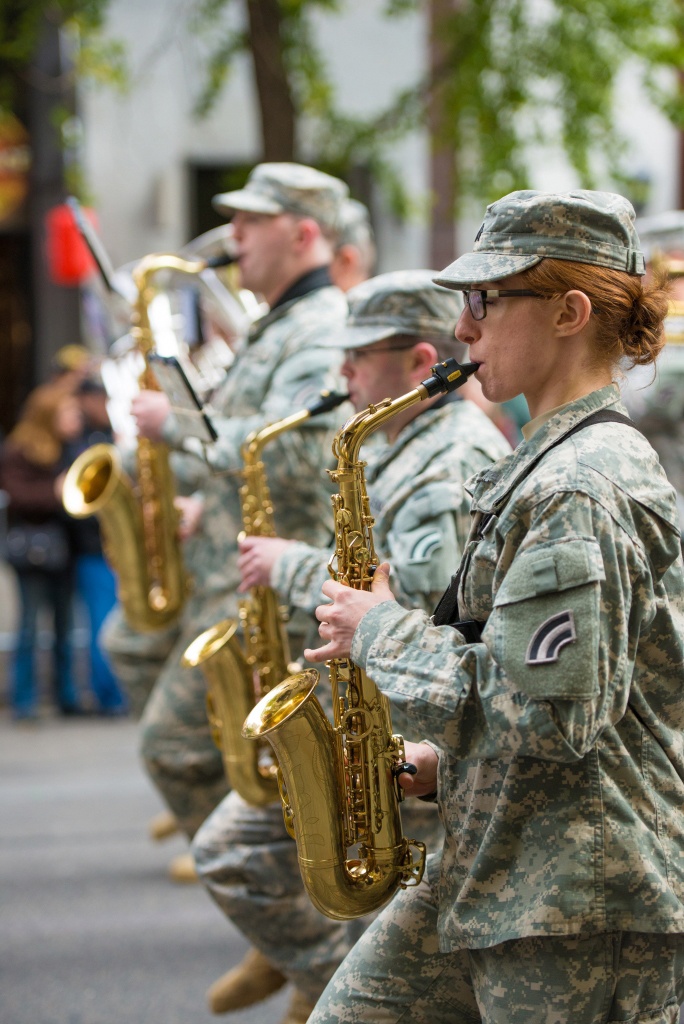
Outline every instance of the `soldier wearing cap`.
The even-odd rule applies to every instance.
[[[205,471],[195,493],[181,502],[185,561],[195,581],[183,613],[180,634],[161,672],[141,719],[141,752],[150,777],[189,838],[228,790],[221,755],[211,737],[205,711],[206,685],[202,670],[182,668],[179,658],[198,634],[222,618],[237,616],[237,536],[241,529],[241,445],[252,431],[308,405],[324,389],[340,390],[340,351],[324,343],[344,322],[347,302],[328,277],[340,211],[348,190],[341,181],[311,168],[293,164],[261,164],[254,169],[243,189],[216,197],[215,206],[232,217],[241,286],[261,294],[269,310],[254,323],[212,402],[219,441],[208,447],[186,436],[162,392],[141,392],[132,407],[141,432],[154,440],[163,440]],[[331,460],[330,436],[340,414],[318,417],[304,428],[283,435],[263,452],[278,528],[287,537],[327,539],[330,530],[329,483],[323,469]],[[293,617],[290,622],[293,651],[301,650],[303,624]]]
[[[343,204],[338,222],[336,244],[330,271],[333,282],[345,292],[366,280],[372,275],[376,260],[376,253],[373,232],[367,207],[355,199],[349,199]]]
[[[393,559],[393,591],[408,606],[429,610],[448,583],[451,567],[461,554],[469,530],[469,499],[462,485],[469,476],[511,450],[507,442],[482,411],[456,394],[425,401],[386,422],[386,444],[368,445],[366,475],[377,549]],[[352,936],[347,925],[324,918],[311,904],[301,881],[295,845],[285,830],[280,801],[266,808],[251,808],[235,793],[229,794],[195,835],[193,849],[201,880],[230,919],[301,994],[302,1004],[311,1007],[350,947]],[[420,270],[383,274],[348,292],[350,310],[342,339],[346,354],[342,369],[355,410],[407,393],[428,376],[435,361],[463,352],[453,335],[462,304],[458,295],[432,284],[433,271]],[[275,586],[284,603],[311,614],[318,603],[331,551],[318,544],[274,538],[245,538],[241,543],[242,587]],[[212,987],[209,1002],[219,1013],[269,993],[231,973]],[[432,806],[413,802],[413,814],[405,815],[404,832],[437,850],[442,832]],[[392,727],[405,734],[403,722],[397,715]]]
[[[436,282],[464,293],[466,304],[455,331],[476,363],[485,398],[498,402],[524,392],[532,418],[516,451],[469,481],[474,520],[459,570],[431,619],[422,611],[401,608],[379,570],[369,594],[328,581],[322,589],[329,601],[317,609],[323,646],[305,654],[313,660],[351,656],[404,711],[425,742],[406,747],[419,772],[399,779],[409,793],[436,796],[447,835],[441,856],[430,858],[422,884],[398,894],[367,930],[326,988],[309,1024],[378,1022],[525,1024],[593,1024],[610,1021],[677,1022],[684,991],[684,583],[675,496],[651,447],[626,416],[613,378],[620,361],[652,363],[662,346],[668,295],[659,284],[643,284],[644,264],[630,203],[619,195],[581,190],[568,193],[514,192],[489,207],[473,248],[438,276]]]

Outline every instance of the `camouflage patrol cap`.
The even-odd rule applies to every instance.
[[[342,203],[337,228],[337,247],[344,245],[351,245],[361,249],[373,242],[373,233],[371,225],[369,212],[366,206],[359,201],[349,198]]]
[[[229,216],[239,210],[271,215],[277,215],[285,212],[313,218],[322,226],[336,229],[342,204],[348,195],[348,188],[341,180],[308,166],[294,163],[264,163],[256,166],[250,174],[245,186],[241,189],[217,195],[212,200],[214,207],[220,212]]]
[[[347,349],[361,348],[377,341],[399,335],[409,335],[426,340],[453,339],[456,324],[462,308],[461,296],[436,286],[433,281],[436,272],[428,270],[412,270],[392,272],[376,276],[351,289],[347,294],[349,313],[341,338],[335,339],[335,344]]]
[[[546,257],[590,264],[623,271],[636,276],[645,274],[645,264],[634,222],[635,213],[630,201],[615,193],[581,190],[564,193],[548,193],[522,189],[512,193],[488,206],[483,223],[476,237],[472,252],[459,257],[435,278],[436,283],[456,289],[477,282],[495,281],[531,268]]]

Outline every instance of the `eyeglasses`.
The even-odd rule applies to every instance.
[[[502,297],[531,297],[542,298],[545,296],[530,290],[524,290],[518,289],[510,290],[467,290],[463,289],[462,292],[465,301],[474,320],[478,321],[483,320],[486,316],[486,306],[487,300]]]
[[[393,352],[405,350],[415,347],[419,341],[417,337],[415,341],[392,344],[377,347],[369,346],[352,349],[345,349],[343,354],[346,362],[354,363],[368,356],[384,352]]]

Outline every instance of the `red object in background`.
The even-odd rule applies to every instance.
[[[48,267],[51,280],[58,285],[75,286],[80,284],[96,270],[96,264],[77,226],[71,209],[64,203],[49,210],[46,216],[46,244]],[[96,228],[97,224],[95,212],[84,207],[84,214]]]

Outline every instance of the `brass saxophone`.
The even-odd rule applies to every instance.
[[[389,701],[359,667],[346,658],[328,662],[333,693],[334,723],[329,722],[314,692],[320,674],[312,668],[286,679],[257,704],[244,723],[243,734],[250,739],[268,738],[279,762],[279,779],[286,827],[297,842],[301,874],[310,899],[323,914],[337,920],[355,919],[378,909],[392,897],[397,888],[419,884],[424,870],[425,844],[403,837],[399,808],[402,792],[396,777],[405,769],[403,738],[392,733]],[[339,463],[331,476],[340,489],[333,499],[336,547],[328,566],[335,580],[359,590],[369,590],[377,561],[372,534],[373,524],[359,449],[368,436],[391,417],[426,398],[456,390],[477,368],[477,364],[459,365],[453,358],[432,368],[433,374],[415,389],[394,400],[387,399],[353,416],[336,436],[332,451]],[[346,685],[346,696],[340,697],[340,684]]]
[[[175,484],[170,467],[167,445],[139,437],[137,447],[137,483],[133,483],[122,469],[120,454],[113,444],[97,444],[86,450],[73,463],[66,475],[63,490],[63,503],[67,512],[76,519],[96,514],[100,523],[104,550],[117,575],[119,600],[128,623],[137,630],[148,631],[163,628],[178,616],[185,600],[187,585],[177,534],[178,514],[174,506]],[[141,388],[159,390],[147,358],[155,346],[148,311],[153,294],[152,279],[157,272],[167,269],[194,275],[211,266],[217,266],[232,261],[227,255],[206,261],[189,261],[173,255],[151,255],[144,258],[132,271],[137,294],[132,320],[132,333],[146,364],[139,381]]]
[[[239,602],[239,620],[225,619],[206,630],[189,645],[180,662],[186,667],[201,666],[207,681],[207,710],[214,740],[222,752],[225,769],[231,785],[245,801],[255,806],[265,805],[278,799],[277,770],[267,743],[255,744],[242,737],[242,724],[256,702],[298,667],[292,664],[286,627],[286,615],[273,588],[260,586],[250,589],[248,596]],[[242,446],[243,482],[240,492],[243,527],[242,536],[276,536],[272,504],[261,455],[265,446],[283,433],[297,427],[310,418],[331,410],[346,400],[347,396],[334,393],[324,393],[314,405],[252,433]],[[242,630],[243,643],[238,636],[239,626]]]

